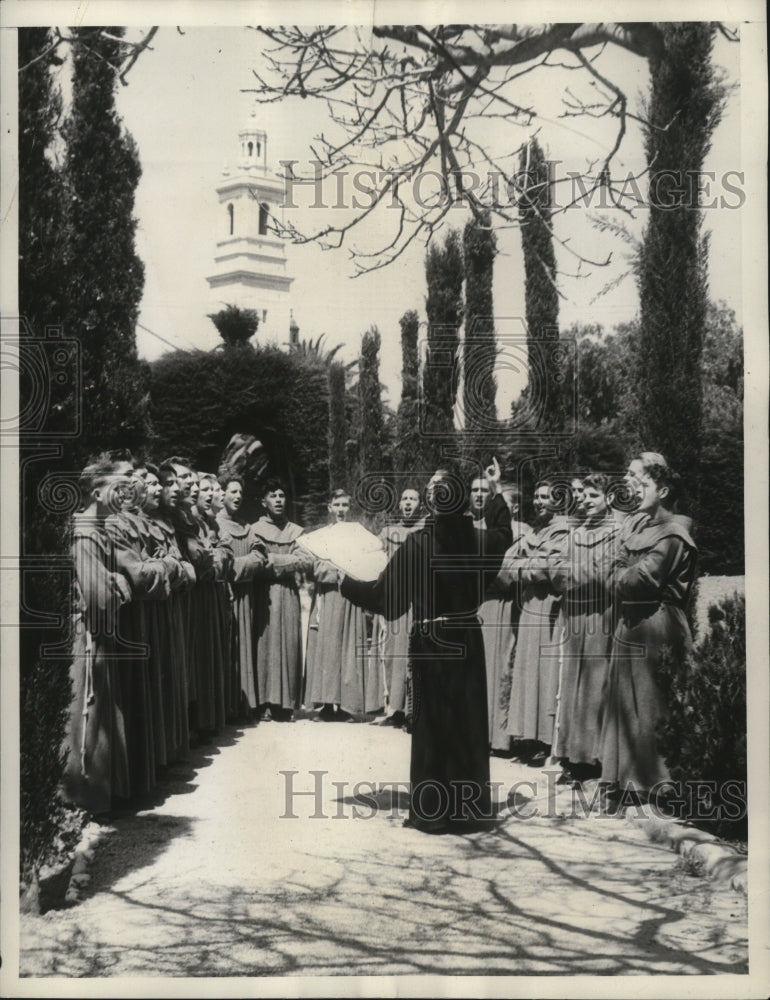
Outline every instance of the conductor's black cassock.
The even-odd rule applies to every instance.
[[[499,494],[489,500],[485,513],[487,531],[476,530],[472,517],[462,514],[439,514],[427,518],[424,528],[411,534],[391,559],[376,582],[362,582],[345,577],[340,590],[347,599],[390,620],[397,620],[411,605],[413,609],[409,646],[413,683],[410,820],[419,829],[438,831],[453,823],[490,816],[489,745],[484,647],[477,610],[484,596],[485,583],[499,571],[504,553],[512,541],[509,510]]]

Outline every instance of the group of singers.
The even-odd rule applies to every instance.
[[[160,769],[186,757],[192,743],[209,739],[229,721],[291,722],[302,705],[315,722],[368,720],[412,732],[412,784],[448,786],[458,779],[488,784],[489,752],[540,764],[551,758],[562,762],[564,781],[578,782],[595,777],[613,787],[648,790],[668,775],[656,747],[655,728],[665,711],[657,676],[663,648],[682,654],[691,642],[685,612],[697,556],[686,519],[674,511],[679,479],[659,453],[635,456],[622,483],[598,473],[573,478],[567,491],[547,477],[534,485],[532,526],[520,521],[518,487],[501,482],[497,462],[466,483],[440,469],[423,492],[411,486],[402,490],[397,510],[379,535],[389,563],[377,581],[352,580],[330,562],[312,556],[301,544],[302,528],[287,518],[287,487],[270,478],[260,492],[264,514],[253,524],[241,515],[244,485],[240,477],[196,471],[189,459],[175,455],[158,466],[115,452],[98,455],[81,473],[82,508],[71,522],[75,593],[71,704],[63,791],[67,799],[99,815],[123,800],[151,792]],[[458,819],[429,796],[410,810],[411,825],[441,832]],[[338,488],[327,505],[332,523],[349,519],[352,497]],[[311,581],[313,596],[303,645],[300,595],[302,580]]]

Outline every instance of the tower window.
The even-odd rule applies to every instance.
[[[261,157],[261,143],[257,140],[256,147],[256,151],[257,157]]]
[[[268,229],[269,207],[267,203],[261,203],[259,207],[259,235],[267,235]]]
[[[251,158],[253,154],[253,144],[250,140],[248,143],[248,157]]]
[[[229,219],[229,235],[233,235],[234,231],[234,207],[232,203],[227,204],[227,211]]]

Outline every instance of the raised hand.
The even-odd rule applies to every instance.
[[[493,456],[491,464],[485,468],[485,474],[490,487],[490,490],[493,495],[499,492],[500,488],[499,483],[500,483],[501,473],[500,467],[497,459]]]

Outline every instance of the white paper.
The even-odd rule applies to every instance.
[[[387,557],[378,538],[356,522],[340,522],[301,536],[297,543],[316,557],[328,560],[347,575],[363,581],[376,580],[387,563]]]

